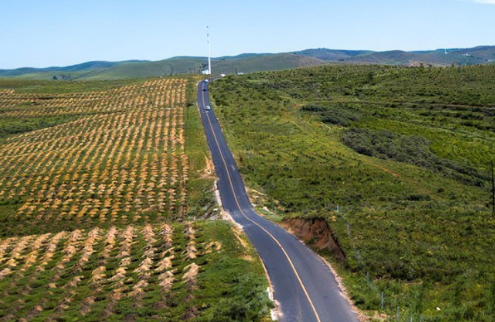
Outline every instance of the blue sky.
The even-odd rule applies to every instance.
[[[131,59],[159,60],[179,55],[206,56],[206,25],[211,27],[212,56],[234,55],[249,52],[285,52],[313,48],[390,50],[394,49],[411,50],[468,47],[480,45],[495,45],[495,0],[340,0],[252,0],[246,1],[228,0],[145,0],[137,1],[119,0],[0,0],[0,68],[63,66],[94,60],[117,61]]]

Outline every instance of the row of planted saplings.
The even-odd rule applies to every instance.
[[[109,114],[95,115],[91,118],[91,122],[86,121],[81,126],[81,120],[77,120],[65,126],[61,125],[55,128],[42,130],[28,133],[8,138],[6,141],[12,143],[3,145],[2,149],[0,149],[1,155],[10,155],[23,154],[33,152],[38,152],[39,147],[37,143],[52,139],[52,144],[49,148],[55,147],[59,144],[67,141],[67,137],[73,138],[73,124],[77,124],[81,131],[88,138],[92,138],[93,135],[104,130],[118,130],[122,125],[122,119],[116,118],[108,118]],[[149,112],[158,109],[179,107],[184,103],[183,95],[186,89],[182,87],[181,91],[170,97],[168,91],[157,93],[148,93],[148,95],[159,95],[160,99],[164,100],[164,105],[153,105],[144,109],[130,101],[128,108],[121,109],[121,113],[117,113],[117,116],[126,118],[123,124],[126,127],[135,125],[135,122],[142,116],[138,114],[131,117],[121,116],[122,113],[138,113]],[[144,100],[146,96],[139,96],[138,101]],[[104,101],[105,106],[111,104],[107,101]],[[19,146],[20,143],[28,143],[28,144]],[[60,140],[53,139],[60,136]],[[45,116],[39,110],[41,116]]]
[[[159,155],[155,153],[150,156],[156,161],[149,166],[148,155],[144,155],[141,163],[134,162],[130,173],[138,176],[137,180],[142,179],[137,185],[138,191],[138,196],[141,197],[145,194],[149,196],[154,195],[153,189],[157,181],[157,177],[162,176],[165,171],[171,177],[168,181],[172,184],[176,183],[179,169],[177,169],[177,165],[183,165],[188,161],[184,154],[181,154],[181,160],[182,164],[178,164],[177,155],[173,154],[168,158],[166,154]],[[127,171],[120,171],[116,170],[111,172],[107,169],[110,167],[104,167],[102,171],[97,170],[102,167],[101,163],[97,163],[95,168],[91,177],[83,176],[72,189],[75,189],[75,186],[80,187],[76,193],[70,193],[70,198],[78,197],[77,192],[85,194],[84,187],[85,182],[82,180],[89,179],[92,183],[87,192],[91,194],[95,192],[101,195],[112,195],[113,189],[120,182],[131,179],[130,184],[126,186],[121,183],[116,192],[120,192],[126,188],[132,193],[132,185],[137,182],[131,178],[126,177]],[[64,176],[59,175],[54,178],[50,177],[54,183],[60,182],[61,184],[58,192],[59,196],[64,187],[62,180],[67,181],[71,179],[68,174]],[[44,189],[39,192],[38,199],[52,199],[55,192],[51,192],[51,195],[48,195]],[[57,209],[58,205],[62,204],[62,198],[56,198],[55,201],[59,203],[51,206],[52,208]],[[167,159],[172,159],[170,170],[167,166]],[[164,179],[157,185],[159,189],[164,186]],[[106,191],[104,183],[111,183]],[[29,206],[28,202],[24,207],[20,209],[22,211]],[[100,182],[96,191],[96,184],[92,182]],[[134,200],[129,200],[139,204],[141,202]],[[74,176],[79,176],[76,171]],[[163,195],[163,190],[158,194]],[[70,202],[64,202],[66,206]],[[149,177],[150,182],[146,183]],[[71,168],[68,172],[73,172]],[[123,174],[123,178],[118,177]],[[162,173],[158,172],[162,169]],[[111,178],[108,177],[112,174]],[[66,211],[69,209],[63,209]],[[127,209],[129,212],[131,209]],[[140,171],[140,173],[135,172]]]
[[[88,131],[91,122],[80,122],[81,127],[64,126],[51,141],[25,142],[25,149],[9,146],[9,153],[14,150],[23,155],[23,158],[10,158],[4,169],[11,179],[0,185],[0,198],[11,199],[20,196],[30,196],[18,212],[18,216],[31,216],[35,214],[41,219],[47,213],[57,220],[68,217],[99,216],[102,221],[110,214],[112,222],[120,211],[128,212],[132,211],[143,212],[153,210],[175,212],[176,189],[180,187],[179,197],[181,204],[185,203],[186,194],[184,182],[187,178],[187,158],[184,153],[182,101],[178,108],[156,110],[145,113],[139,112],[107,116],[100,124],[96,124]],[[164,152],[146,154],[137,160],[133,156],[133,151],[153,151],[160,150]],[[80,207],[88,195],[98,195],[97,200]],[[29,171],[43,174],[35,176],[24,175]],[[113,208],[105,207],[101,209],[100,204],[107,205],[111,203]],[[101,131],[97,131],[98,125],[102,125]]]
[[[169,96],[169,92],[176,90],[177,84],[181,87],[185,85],[185,80],[170,79],[166,80],[157,80],[147,82],[139,86],[135,85],[124,86],[113,90],[96,92],[53,94],[17,93],[12,90],[0,92],[0,109],[3,117],[49,116],[64,115],[90,115],[96,113],[119,111],[130,109],[159,106],[168,106],[170,103]]]
[[[156,301],[166,301],[167,296],[171,296],[173,284],[180,282],[190,294],[196,289],[202,261],[196,261],[197,257],[206,255],[211,252],[220,250],[221,244],[216,241],[197,243],[197,232],[192,223],[187,223],[182,226],[177,226],[178,231],[174,231],[172,226],[163,224],[157,228],[149,225],[139,228],[131,225],[121,230],[113,227],[105,231],[96,227],[87,233],[80,230],[74,231],[6,239],[0,242],[0,282],[7,281],[7,287],[2,291],[6,299],[15,290],[15,297],[20,293],[27,299],[39,299],[36,303],[31,300],[11,302],[11,307],[0,315],[0,319],[7,320],[21,318],[27,321],[39,316],[55,318],[62,315],[68,310],[74,311],[77,307],[77,314],[86,315],[96,309],[103,316],[111,315],[119,301],[126,298],[132,298],[136,305],[143,305],[143,298],[147,292],[155,292],[160,295]],[[46,285],[34,288],[30,286],[46,280]],[[99,302],[104,302],[104,308],[95,304]],[[28,280],[29,284],[21,285],[22,280]]]

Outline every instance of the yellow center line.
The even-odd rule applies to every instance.
[[[321,322],[320,318],[310,297],[303,282],[302,281],[293,263],[288,254],[284,248],[278,240],[268,231],[262,226],[248,217],[244,212],[241,207],[231,179],[230,172],[228,168],[224,157],[219,144],[214,130],[208,113],[205,112],[212,132],[225,168],[226,169],[230,185],[238,208],[242,215],[248,220],[260,228],[270,236],[282,250],[290,264],[292,269],[298,280],[310,304],[313,311],[318,322]],[[206,94],[202,93],[203,108],[205,105],[205,95]]]

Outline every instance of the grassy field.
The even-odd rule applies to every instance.
[[[229,223],[208,221],[191,221],[212,213],[215,206],[212,189],[214,177],[208,168],[208,150],[195,103],[194,78],[161,78],[118,81],[56,82],[0,80],[0,295],[0,321],[124,321],[258,321],[267,316],[269,307],[266,278],[259,258]]]
[[[495,66],[452,67],[448,68],[412,68],[377,66],[326,66],[321,67],[230,77],[214,82],[211,88],[214,100],[214,106],[240,165],[240,169],[248,185],[264,194],[264,205],[287,218],[325,218],[345,255],[344,262],[334,260],[357,306],[370,312],[382,312],[395,321],[495,321],[495,274],[493,246],[495,239],[495,219],[491,209],[490,161],[494,161]]]

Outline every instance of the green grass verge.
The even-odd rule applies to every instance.
[[[189,171],[190,175],[187,182],[188,198],[188,215],[193,217],[211,214],[211,209],[215,204],[213,194],[214,176],[209,175],[204,171],[207,164],[207,160],[209,153],[208,147],[202,124],[196,102],[196,84],[197,78],[191,78],[188,84],[187,91],[187,104],[184,112],[186,143],[185,150],[189,160]]]

